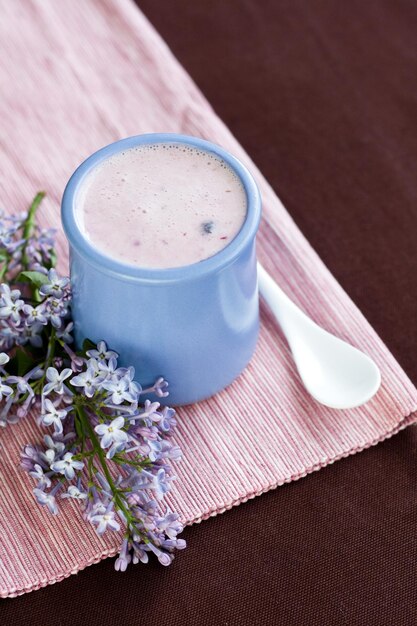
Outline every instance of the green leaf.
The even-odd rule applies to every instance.
[[[87,338],[83,341],[82,348],[82,353],[85,354],[88,350],[95,349],[97,348],[96,343]]]
[[[78,417],[76,416],[75,415],[74,424],[76,432],[77,435],[80,440],[83,440],[85,436],[84,433],[83,429]]]
[[[35,360],[33,357],[33,355],[26,351],[21,348],[16,350],[15,358],[17,371],[17,376],[23,376],[32,369],[35,365]]]
[[[19,275],[16,282],[29,282],[35,286],[35,287],[39,288],[43,285],[49,282],[48,277],[40,272],[32,271],[22,271]]]
[[[7,373],[10,375],[18,375],[18,368],[17,357],[13,356],[10,360],[7,365]]]
[[[55,267],[57,260],[57,255],[55,250],[53,248],[50,252],[50,267]]]

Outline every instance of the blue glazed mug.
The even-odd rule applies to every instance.
[[[73,295],[72,309],[76,344],[79,348],[86,337],[96,342],[103,339],[120,354],[120,365],[134,365],[136,373],[135,378],[143,384],[150,383],[162,376],[169,381],[169,405],[183,405],[193,403],[211,396],[231,383],[247,365],[256,346],[259,324],[255,239],[261,215],[261,202],[258,189],[251,175],[239,161],[222,148],[207,141],[190,136],[157,133],[135,136],[115,142],[99,150],[81,164],[68,182],[62,201],[62,222],[70,247],[70,267]],[[238,175],[245,189],[247,200],[247,215],[240,231],[230,244],[212,257],[186,266],[166,269],[142,268],[115,260],[97,250],[85,237],[77,220],[77,202],[86,177],[92,169],[115,153],[141,145],[162,143],[185,144],[214,154],[223,159]]]

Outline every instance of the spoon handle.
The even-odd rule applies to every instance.
[[[291,347],[293,335],[300,323],[315,326],[317,325],[300,309],[295,304],[284,292],[258,261],[257,266],[259,291],[278,321]]]

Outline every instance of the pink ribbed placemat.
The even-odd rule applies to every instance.
[[[258,239],[260,259],[288,293],[314,320],[371,354],[381,368],[383,383],[379,394],[363,408],[337,412],[319,405],[306,394],[297,377],[287,346],[268,311],[261,306],[262,328],[256,355],[244,374],[228,390],[199,405],[180,410],[177,440],[184,452],[184,461],[177,466],[179,478],[168,500],[187,523],[197,522],[380,441],[416,420],[417,392],[396,361],[305,240],[270,187],[138,9],[130,0],[95,0],[77,4],[67,0],[17,1],[0,0],[1,20],[0,90],[1,200],[7,210],[16,211],[26,206],[36,190],[45,189],[49,194],[41,213],[42,223],[59,227],[59,203],[66,180],[81,160],[103,145],[127,135],[160,131],[192,133],[220,143],[240,158],[256,176],[264,201],[264,219]],[[1,432],[0,475],[0,596],[15,596],[59,580],[117,551],[118,537],[99,538],[82,520],[78,506],[68,503],[59,517],[52,517],[33,502],[28,478],[16,469],[23,444],[41,437],[32,419]],[[61,231],[59,235],[60,270],[66,271],[67,248]]]

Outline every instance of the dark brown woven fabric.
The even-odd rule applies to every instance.
[[[266,175],[307,237],[395,354],[410,376],[417,382],[417,259],[415,240],[417,229],[417,79],[417,3],[404,0],[261,0],[140,0],[140,5],[222,117]],[[167,570],[155,564],[133,568],[125,574],[115,574],[111,559],[94,566],[61,583],[5,602],[0,605],[1,626],[37,624],[44,626],[193,625],[267,625],[309,626],[358,625],[417,625],[416,583],[417,561],[417,430],[410,428],[385,443],[254,500],[223,515],[186,530],[189,547]]]

